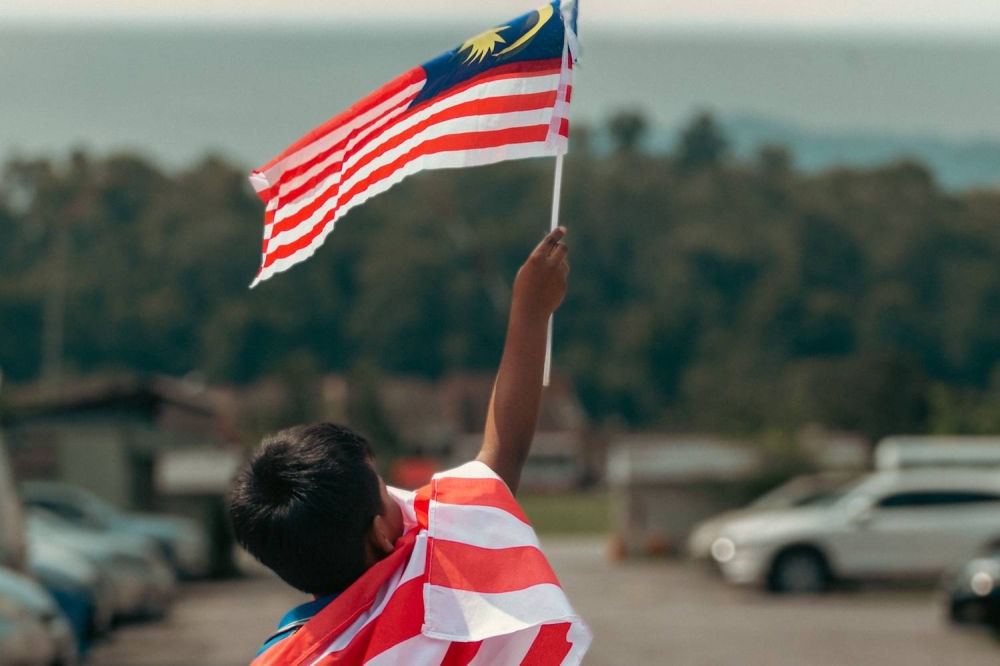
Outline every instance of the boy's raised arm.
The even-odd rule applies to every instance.
[[[569,268],[567,261],[568,249],[562,242],[567,230],[559,227],[546,236],[519,271],[515,281],[506,343],[490,403],[482,448],[477,459],[490,467],[504,480],[512,492],[516,493],[522,469],[527,459],[536,428],[542,391],[543,372],[546,349],[548,319],[561,303],[566,293]]]

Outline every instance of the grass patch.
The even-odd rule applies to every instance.
[[[537,532],[544,535],[575,534],[603,534],[611,532],[610,502],[607,492],[602,491],[549,494],[519,493],[518,501]]]

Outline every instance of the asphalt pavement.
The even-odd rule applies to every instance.
[[[589,666],[845,666],[994,666],[1000,663],[1000,644],[985,632],[952,629],[945,621],[933,590],[888,590],[845,592],[806,598],[786,598],[730,588],[700,569],[682,563],[651,560],[621,564],[609,562],[602,539],[545,539],[545,548],[571,600],[591,626],[596,639],[585,663]],[[258,575],[241,580],[186,585],[172,612],[166,619],[121,627],[106,643],[96,646],[87,662],[93,666],[235,666],[247,663],[287,609],[305,598],[270,576]]]

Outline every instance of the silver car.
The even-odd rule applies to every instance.
[[[109,576],[82,555],[41,535],[35,533],[29,537],[28,550],[28,571],[55,595],[59,593],[82,600],[89,605],[89,613],[85,620],[86,625],[78,633],[81,641],[85,642],[104,635],[112,628],[117,602],[116,591]]]
[[[727,581],[738,584],[763,586],[782,592],[819,592],[838,580],[853,581],[879,579],[936,580],[956,562],[1000,541],[1000,470],[922,469],[878,472],[857,483],[804,504],[737,517],[724,525],[709,550]]]
[[[18,605],[43,627],[46,641],[51,648],[52,658],[48,663],[63,666],[74,666],[78,661],[78,649],[72,626],[60,610],[56,600],[36,581],[12,570],[0,568],[0,597]]]
[[[144,513],[123,512],[108,502],[88,491],[71,485],[54,482],[25,482],[20,489],[24,503],[29,507],[45,508],[77,526],[118,534],[136,535],[146,537],[156,542],[175,569],[178,575],[187,578],[198,578],[207,575],[211,566],[211,556],[209,539],[203,527],[195,521],[184,517]]]
[[[36,618],[26,609],[12,599],[0,595],[0,666],[50,666],[56,660],[56,650],[40,620]]]
[[[165,613],[176,593],[177,581],[174,573],[153,541],[138,535],[112,534],[78,527],[43,509],[34,508],[28,511],[27,523],[30,539],[40,538],[78,553],[100,569],[110,580],[116,594],[115,615],[118,619],[161,615]]]
[[[696,525],[692,532],[687,544],[687,553],[691,558],[702,561],[713,561],[713,546],[718,548],[720,544],[719,539],[729,524],[754,516],[790,509],[817,505],[839,496],[842,489],[859,480],[859,474],[848,472],[827,472],[797,476],[764,494],[745,507],[724,512]]]

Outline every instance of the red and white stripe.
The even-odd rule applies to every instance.
[[[252,286],[310,257],[345,213],[411,175],[423,170],[477,166],[512,159],[555,155],[566,151],[571,84],[572,60],[567,50],[562,59],[521,63],[493,68],[415,107],[409,107],[427,82],[423,68],[413,69],[299,140],[283,153],[249,177],[266,206],[262,266]]]
[[[534,533],[507,487],[485,464],[475,462],[437,476],[429,487],[409,496],[404,510],[408,524],[414,526],[397,546],[397,551],[372,569],[295,634],[273,646],[255,661],[254,666],[300,665],[433,666],[576,666],[583,658],[591,639],[588,629],[572,609],[542,551]]]

